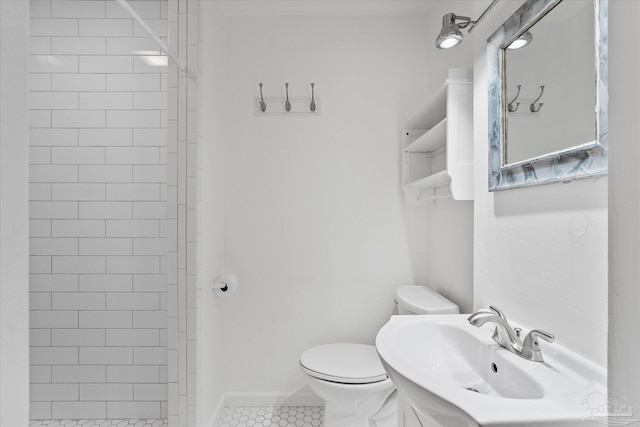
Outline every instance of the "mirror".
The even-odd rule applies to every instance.
[[[607,0],[528,0],[488,39],[489,117],[489,191],[578,179],[607,173],[607,134],[606,111],[607,89]],[[519,49],[512,49],[523,40],[529,43]]]

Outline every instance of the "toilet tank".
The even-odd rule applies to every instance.
[[[401,286],[396,289],[396,299],[398,306],[398,314],[402,315],[421,314],[459,314],[459,309],[458,305],[452,302],[438,293],[426,286],[409,285],[411,286]]]

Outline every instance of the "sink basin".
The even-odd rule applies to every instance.
[[[521,358],[501,347],[492,340],[493,324],[478,328],[468,324],[467,315],[427,315],[423,316],[395,316],[378,332],[376,346],[382,362],[390,377],[416,412],[431,425],[453,426],[532,426],[542,424],[560,426],[583,425],[592,414],[592,409],[584,400],[593,393],[606,394],[606,375],[604,369],[556,344],[541,344],[545,362],[532,362]]]

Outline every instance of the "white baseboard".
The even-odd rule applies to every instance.
[[[291,394],[286,394],[274,392],[248,393],[250,392],[227,392],[223,394],[215,408],[213,413],[207,425],[209,427],[213,427],[217,426],[217,421],[224,412],[225,406],[324,406],[324,401],[311,391],[299,391]]]

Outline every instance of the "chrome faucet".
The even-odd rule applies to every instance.
[[[515,330],[510,326],[503,312],[496,307],[490,305],[490,311],[486,310],[479,310],[468,317],[468,321],[474,326],[479,327],[488,322],[494,323],[496,326],[492,337],[500,346],[517,355],[527,360],[538,362],[544,361],[539,344],[539,337],[549,342],[553,342],[555,337],[547,332],[539,330],[532,330],[525,336],[524,340],[520,340],[520,329],[516,328]]]

